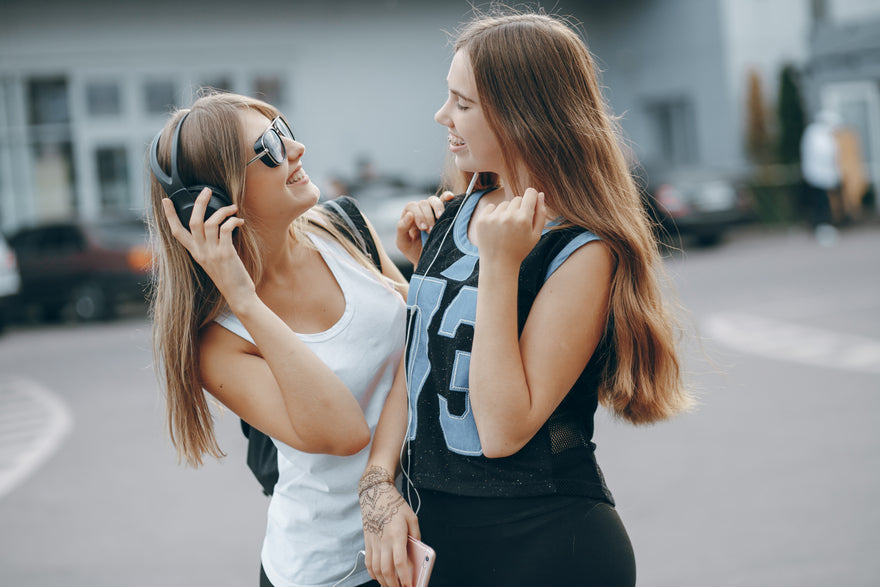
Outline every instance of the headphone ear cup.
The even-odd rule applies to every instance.
[[[170,198],[173,203],[179,219],[185,228],[189,229],[189,225],[194,205],[197,198],[201,192],[206,187],[212,190],[211,196],[206,208],[204,218],[207,219],[219,209],[231,205],[231,201],[222,190],[212,186],[198,185],[196,186],[191,186],[177,192]]]

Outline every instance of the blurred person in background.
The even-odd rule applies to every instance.
[[[351,570],[364,545],[356,487],[366,462],[371,435],[392,386],[397,384],[400,401],[406,403],[401,363],[404,341],[405,283],[383,250],[380,254],[384,275],[341,231],[327,205],[316,206],[320,193],[303,169],[304,145],[296,141],[288,123],[273,106],[244,96],[209,92],[187,109],[173,113],[151,148],[150,228],[157,257],[152,299],[153,343],[159,380],[166,393],[169,433],[180,458],[196,467],[206,455],[221,458],[205,391],[249,424],[273,438],[278,452],[279,477],[270,502],[261,559],[260,585],[280,587],[376,584],[363,568]]]
[[[360,487],[369,569],[384,586],[398,585],[406,535],[416,529],[438,555],[430,587],[557,585],[633,586],[636,572],[632,545],[594,455],[594,413],[600,403],[631,424],[656,423],[688,408],[693,400],[682,382],[674,316],[660,289],[662,269],[656,242],[620,146],[619,132],[599,90],[593,58],[576,30],[560,17],[504,10],[478,16],[461,30],[447,79],[449,94],[434,119],[448,128],[449,149],[455,164],[443,186],[460,195],[446,204],[437,196],[406,205],[398,226],[398,247],[417,266],[410,283],[407,355],[408,413],[385,410]],[[394,484],[399,462],[404,475],[406,502]]]
[[[830,246],[836,241],[837,233],[833,220],[831,202],[839,193],[841,185],[841,176],[838,155],[838,145],[835,132],[841,121],[839,116],[831,110],[821,110],[806,128],[801,140],[801,162],[810,224],[819,243],[825,246]]]

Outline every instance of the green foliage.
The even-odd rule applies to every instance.
[[[753,166],[753,175],[750,186],[756,220],[762,224],[783,225],[798,223],[805,218],[803,184],[800,173],[800,141],[806,125],[806,118],[799,83],[799,72],[793,65],[787,64],[780,70],[776,107],[764,110],[760,79],[754,70],[749,72],[747,95],[747,129],[746,144]]]
[[[800,89],[798,72],[792,64],[786,64],[780,72],[780,83],[778,95],[777,113],[779,126],[779,133],[777,146],[779,161],[783,163],[800,163],[800,141],[806,125],[806,118]]]
[[[753,197],[754,213],[757,221],[762,224],[773,225],[787,225],[799,222],[803,215],[801,203],[802,188],[801,184],[777,185],[769,185],[765,183],[756,182],[751,187]]]

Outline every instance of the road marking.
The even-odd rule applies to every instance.
[[[0,499],[10,492],[36,470],[57,450],[61,441],[71,429],[73,420],[70,411],[60,398],[35,382],[25,379],[0,380]]]
[[[720,343],[744,353],[816,366],[870,373],[880,373],[880,341],[865,337],[819,329],[743,313],[724,312],[711,315],[703,321],[703,329],[708,336]]]

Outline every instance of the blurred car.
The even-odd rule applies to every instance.
[[[21,281],[15,253],[9,246],[4,237],[0,234],[0,332],[4,329],[10,318],[13,310],[15,301],[19,293]]]
[[[693,239],[698,245],[705,246],[717,244],[729,229],[749,221],[752,217],[752,200],[751,193],[736,175],[715,170],[687,168],[664,172],[642,172],[645,188],[644,198],[647,209],[666,235],[675,239],[680,237]]]
[[[36,306],[48,320],[68,317],[84,321],[111,318],[122,303],[139,301],[145,303],[150,276],[151,258],[145,225],[142,220],[126,218],[96,222],[74,221],[53,222],[24,228],[9,237],[9,243],[16,253],[21,277],[19,301],[23,311]]]

